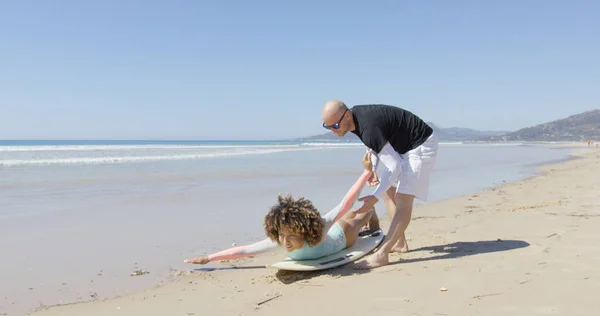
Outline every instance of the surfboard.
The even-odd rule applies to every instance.
[[[267,264],[266,267],[280,270],[301,271],[313,271],[327,269],[343,265],[357,260],[361,258],[377,247],[382,241],[384,237],[384,234],[381,228],[371,233],[358,238],[352,247],[344,249],[334,254],[311,260],[294,260],[288,257],[285,259],[273,264]]]

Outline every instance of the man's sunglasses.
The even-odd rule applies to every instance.
[[[331,129],[338,129],[340,128],[340,124],[342,120],[343,119],[345,114],[348,110],[349,109],[346,109],[338,121],[338,122],[332,125],[327,125],[324,123],[323,122],[323,127],[326,129],[330,130]]]

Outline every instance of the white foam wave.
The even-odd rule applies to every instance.
[[[364,147],[365,145],[361,143],[350,142],[346,143],[340,142],[342,143],[334,142],[330,142],[332,143],[326,142],[307,142],[300,145],[304,146],[308,146],[329,147],[360,147],[360,146]]]
[[[494,146],[498,147],[505,146],[523,146],[524,144],[520,142],[484,142],[480,143],[473,143],[473,145],[490,146]]]
[[[439,145],[447,145],[445,146],[452,145],[464,145],[464,143],[462,142],[439,142]]]
[[[521,146],[525,145],[523,143],[515,142],[441,142],[438,144],[445,146],[489,146],[493,147],[498,146]]]
[[[254,155],[269,154],[290,151],[296,151],[315,150],[319,147],[309,148],[298,148],[277,148],[251,151],[231,152],[204,153],[200,154],[183,154],[161,155],[139,156],[113,156],[91,157],[71,157],[59,158],[37,159],[14,159],[0,160],[0,166],[11,167],[19,166],[52,165],[76,165],[99,164],[107,164],[130,163],[154,161],[173,160],[184,160],[201,159],[234,156]]]
[[[293,148],[301,146],[297,144],[288,144],[250,145],[198,145],[176,144],[171,145],[163,144],[149,144],[147,145],[54,145],[32,146],[0,146],[0,152],[18,152],[41,151],[99,151],[122,150],[155,149],[194,149],[245,148]]]

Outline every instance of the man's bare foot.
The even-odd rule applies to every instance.
[[[373,254],[369,256],[363,261],[356,264],[355,265],[355,269],[360,270],[374,269],[375,268],[387,265],[389,262],[388,254],[382,254],[381,251],[378,251]]]
[[[394,252],[405,253],[409,252],[409,248],[407,243],[406,238],[404,233],[402,233],[402,234],[394,246],[390,251],[390,252]]]

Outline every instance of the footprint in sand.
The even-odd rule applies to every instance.
[[[469,205],[465,207],[469,210],[464,211],[467,213],[470,213],[480,208],[479,206]]]

